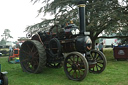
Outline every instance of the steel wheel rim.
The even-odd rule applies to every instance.
[[[88,65],[87,60],[86,62],[84,58],[81,58],[81,56],[76,54],[71,54],[67,56],[64,63],[64,69],[66,74],[69,79],[74,80],[79,80],[77,81],[82,80],[83,80],[87,74],[88,72]]]
[[[90,53],[90,54],[92,58],[96,63],[94,67],[93,68],[89,68],[89,71],[93,73],[101,73],[103,70],[104,72],[104,70],[106,66],[106,59],[103,53],[99,52],[101,51],[92,50]]]
[[[25,45],[25,46],[21,48],[20,53],[22,57],[20,57],[20,61],[22,65],[28,72],[33,72],[31,73],[35,72],[38,67],[39,63],[39,55],[37,47],[32,43],[30,42],[23,45]]]

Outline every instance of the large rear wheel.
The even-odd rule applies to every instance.
[[[23,71],[31,73],[38,73],[42,71],[43,69],[44,66],[45,68],[46,60],[46,54],[45,50],[43,46],[39,41],[33,40],[27,40],[29,41],[25,41],[22,45],[20,51],[20,63],[23,70]]]
[[[64,70],[68,78],[72,80],[79,80],[77,81],[83,80],[86,76],[88,72],[88,62],[87,61],[81,53],[77,52],[71,52],[70,55],[69,53],[65,59],[64,64]]]

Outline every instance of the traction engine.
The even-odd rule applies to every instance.
[[[40,73],[43,69],[44,67],[57,68],[61,67],[62,65],[64,68],[64,70],[67,77],[72,80],[83,80],[86,76],[88,72],[95,73],[100,73],[104,71],[107,62],[105,57],[103,53],[99,51],[95,50],[92,50],[92,42],[90,38],[85,31],[85,4],[79,4],[79,10],[80,26],[80,30],[75,24],[71,23],[67,25],[67,26],[63,28],[58,25],[55,25],[50,28],[49,32],[43,32],[41,31],[36,34],[33,36],[32,36],[31,40],[28,40],[23,43],[20,50],[20,63],[22,68],[24,72],[35,73]]]

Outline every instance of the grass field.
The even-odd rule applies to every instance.
[[[7,62],[7,58],[9,57],[0,57],[0,63],[2,66],[2,71],[6,71],[8,72],[7,76],[9,81],[9,85],[128,85],[128,61],[116,61],[113,56],[113,52],[112,49],[108,49],[103,51],[107,59],[107,66],[105,70],[100,74],[96,74],[88,73],[87,77],[82,81],[73,81],[68,79],[65,74],[64,71],[63,67],[58,69],[49,68],[45,68],[43,72],[39,74],[32,74],[23,72],[20,66],[20,64],[10,64]]]

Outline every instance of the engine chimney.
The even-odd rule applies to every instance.
[[[81,4],[80,2],[79,7],[79,12],[80,24],[80,35],[84,35],[85,29],[86,31],[85,26],[85,4]]]

